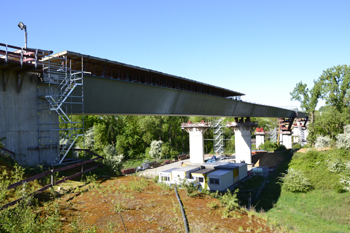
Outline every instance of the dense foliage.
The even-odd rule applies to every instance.
[[[85,141],[78,141],[77,145],[80,147],[86,147],[102,155],[106,156],[106,146],[115,148],[115,155],[124,155],[124,160],[136,159],[169,158],[175,158],[177,155],[189,152],[189,135],[186,131],[181,129],[181,124],[188,121],[197,122],[203,121],[210,122],[217,118],[211,117],[181,117],[159,116],[93,116],[85,116],[84,120],[85,136]],[[234,139],[234,133],[232,129],[223,127],[223,132],[225,140],[225,153],[234,153],[235,146]],[[213,130],[210,129],[205,132],[204,137],[206,139],[204,143],[204,149],[205,153],[213,153]],[[257,119],[253,118],[252,120],[257,120],[260,127],[264,127],[266,130],[278,123],[274,120],[261,118]],[[152,141],[162,142],[156,153],[150,149]],[[234,121],[234,118],[223,118],[222,125],[226,125],[227,121]],[[76,121],[80,121],[81,116],[74,116]],[[77,128],[82,127],[77,124]]]
[[[328,136],[333,140],[337,137],[335,136],[344,132],[344,126],[350,123],[350,67],[346,65],[338,65],[324,71],[318,79],[314,81],[314,85],[311,89],[307,88],[307,85],[299,82],[291,93],[292,98],[290,99],[299,101],[302,109],[310,115],[310,120],[308,140],[311,144],[315,143],[316,139],[319,135],[324,136]],[[319,100],[325,100],[326,105],[321,108],[319,112],[315,110]]]

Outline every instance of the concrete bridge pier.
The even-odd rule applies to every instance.
[[[291,149],[292,147],[292,131],[282,131],[282,143],[287,149]]]
[[[256,136],[256,148],[260,148],[258,147],[262,144],[264,144],[265,140],[265,134],[266,134],[263,129],[264,128],[257,128],[255,133],[254,133]]]
[[[203,121],[199,123],[193,123],[190,121],[186,123],[182,123],[181,128],[186,130],[189,134],[190,160],[191,163],[200,164],[204,163],[204,137],[203,135],[205,131],[211,126],[207,123]]]
[[[248,116],[245,120],[243,117],[239,119],[236,117],[234,122],[228,122],[226,127],[231,128],[234,130],[235,134],[235,148],[236,162],[239,163],[245,163],[250,164],[252,163],[251,154],[251,131],[257,126],[256,122],[251,122],[249,117]]]

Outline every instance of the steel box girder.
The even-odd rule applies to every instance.
[[[226,98],[191,92],[162,87],[112,79],[100,78],[85,75],[84,78],[84,114],[97,115],[158,115],[181,116],[203,116],[226,117],[273,117],[286,118],[295,117],[302,118],[307,117],[305,113],[286,109],[227,99]],[[72,110],[74,114],[81,114],[78,109],[73,106]],[[72,93],[81,91],[80,86]]]

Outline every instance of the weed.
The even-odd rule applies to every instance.
[[[215,201],[208,203],[207,206],[212,209],[216,209],[219,208],[219,204]]]
[[[120,201],[116,201],[118,202],[114,203],[114,210],[116,213],[120,213],[124,211],[124,206],[123,208],[124,202]]]
[[[130,190],[135,191],[139,193],[141,193],[145,188],[146,187],[148,186],[148,183],[146,179],[144,178],[138,179],[134,178],[136,179],[128,184],[130,185],[128,185]]]
[[[223,206],[225,206],[225,210],[226,209],[230,211],[234,210],[239,209],[238,198],[237,199],[237,194],[239,191],[237,188],[233,194],[229,189],[220,199],[220,201]]]

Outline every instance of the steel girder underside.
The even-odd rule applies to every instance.
[[[267,117],[290,118],[292,117],[303,118],[307,117],[305,113],[281,108],[228,99],[221,97],[180,90],[152,85],[148,85],[125,81],[88,76],[84,76],[84,114],[91,115],[158,115],[181,116],[202,116],[225,117]],[[73,113],[79,114],[79,110],[73,107]]]

